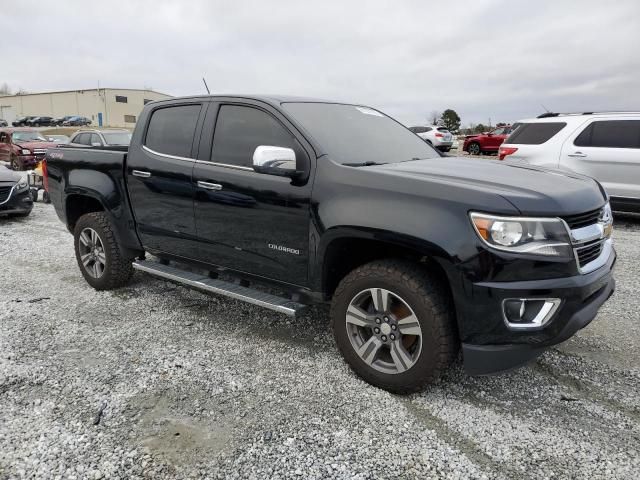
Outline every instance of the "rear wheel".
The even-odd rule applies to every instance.
[[[395,393],[408,393],[417,391],[435,380],[454,358],[458,348],[455,332],[453,311],[449,296],[434,280],[429,277],[420,265],[400,260],[383,260],[373,262],[357,268],[343,279],[335,292],[332,305],[331,322],[336,343],[342,355],[354,371],[369,383]]]
[[[124,286],[129,280],[133,274],[131,258],[125,256],[117,242],[109,221],[104,212],[93,212],[82,216],[76,224],[74,231],[74,243],[77,262],[86,281],[97,290],[107,290]]]
[[[481,155],[482,151],[480,145],[476,142],[472,142],[474,143],[469,144],[468,150],[470,155]]]

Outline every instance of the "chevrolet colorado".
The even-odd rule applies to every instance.
[[[587,325],[614,290],[613,268],[616,258],[611,238],[612,218],[605,190],[589,177],[530,166],[440,156],[431,146],[389,116],[369,107],[287,97],[243,96],[205,96],[156,101],[144,106],[128,151],[60,147],[48,150],[46,164],[49,192],[58,216],[73,234],[79,270],[89,284],[100,291],[125,285],[135,269],[205,291],[224,295],[293,315],[311,303],[331,303],[331,327],[338,349],[355,372],[372,384],[400,394],[415,391],[435,380],[461,350],[465,369],[471,374],[495,373],[522,365]],[[269,284],[285,294],[266,293],[259,284]]]

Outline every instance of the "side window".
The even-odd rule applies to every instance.
[[[90,135],[90,145],[94,146],[94,143],[98,143],[101,145],[103,144],[100,138],[100,136],[94,133]]]
[[[191,158],[192,145],[201,108],[201,104],[196,105],[183,105],[161,108],[154,111],[151,116],[146,134],[145,145],[150,149],[159,153]]]
[[[213,141],[212,161],[219,163],[245,167],[251,167],[253,155],[255,148],[261,145],[275,146],[293,148],[296,152],[297,158],[301,158],[300,150],[294,137],[272,116],[258,109],[249,107],[232,105],[222,105],[219,111]]]
[[[0,132],[0,143],[8,143],[8,135],[4,132]]]
[[[573,145],[587,147],[618,148],[640,148],[640,120],[612,120],[608,121],[597,121],[593,122],[578,135]]]
[[[80,133],[82,134],[78,134],[74,139],[72,143],[88,145],[89,134],[85,133]]]

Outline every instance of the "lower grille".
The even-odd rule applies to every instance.
[[[34,149],[34,155],[38,157],[44,157],[46,154],[46,149]]]
[[[599,257],[602,251],[604,240],[596,240],[591,242],[590,242],[581,247],[576,249],[576,252],[580,268],[584,267],[591,262]]]
[[[11,193],[13,187],[11,186],[0,186],[0,203],[2,203],[6,201],[9,197]]]

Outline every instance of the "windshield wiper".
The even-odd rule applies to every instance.
[[[384,165],[388,163],[380,163],[372,161],[365,161],[367,162],[351,163],[343,163],[343,165],[348,166],[354,167],[371,166]]]

